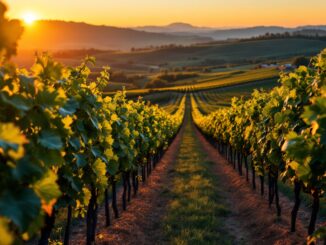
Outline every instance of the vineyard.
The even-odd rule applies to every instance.
[[[326,100],[325,79],[326,70],[325,63],[326,52],[324,51],[312,61],[312,68],[300,67],[293,73],[281,75],[280,85],[269,92],[255,91],[249,99],[236,98],[232,99],[231,106],[204,116],[201,111],[202,102],[195,99],[195,95],[191,95],[192,115],[197,126],[232,164],[234,169],[238,169],[240,176],[245,175],[246,180],[249,181],[249,170],[252,171],[252,187],[256,189],[256,174],[260,180],[260,194],[264,195],[265,178],[268,178],[268,201],[270,206],[275,201],[277,216],[281,216],[281,207],[279,203],[279,190],[278,183],[280,178],[284,181],[289,180],[294,187],[295,203],[291,215],[291,231],[295,232],[297,215],[300,204],[300,191],[307,193],[313,198],[311,216],[308,228],[308,235],[325,236],[325,227],[321,227],[315,234],[315,227],[321,199],[324,195],[326,186],[325,141],[325,104]],[[243,164],[245,168],[245,173],[243,173]]]
[[[1,163],[1,196],[0,200],[2,244],[10,244],[15,240],[29,240],[41,229],[40,244],[46,244],[50,236],[55,220],[56,214],[62,209],[68,209],[65,243],[68,243],[71,218],[76,215],[86,216],[87,224],[87,243],[94,242],[98,203],[101,199],[108,203],[108,191],[112,189],[112,203],[115,217],[119,216],[116,204],[116,183],[121,177],[125,188],[123,194],[124,210],[131,194],[130,180],[132,183],[134,192],[137,192],[140,171],[143,181],[150,172],[152,167],[177,132],[182,122],[185,104],[185,96],[178,101],[178,109],[171,115],[156,106],[146,105],[144,101],[130,101],[125,98],[125,92],[117,93],[113,98],[102,96],[101,88],[107,83],[108,77],[106,69],[95,82],[89,82],[88,77],[90,72],[87,64],[93,60],[87,60],[79,67],[72,69],[66,69],[48,57],[38,57],[30,75],[13,67],[3,67],[1,74]],[[111,220],[107,217],[108,225]]]
[[[260,91],[241,93],[246,97],[230,99],[239,93],[238,87],[202,92],[191,92],[188,101],[183,93],[163,94],[159,97],[148,95],[147,100],[156,100],[162,107],[150,105],[142,99],[128,100],[123,90],[112,97],[103,96],[102,88],[108,83],[109,76],[105,69],[94,83],[89,80],[91,58],[87,59],[77,68],[66,68],[47,56],[39,56],[29,73],[11,66],[3,66],[1,72],[1,162],[1,191],[0,204],[2,245],[32,239],[39,235],[39,244],[48,244],[58,216],[65,221],[63,244],[69,244],[73,217],[82,217],[86,218],[85,243],[90,244],[96,240],[96,229],[99,206],[104,205],[105,225],[110,227],[113,218],[120,218],[118,192],[121,196],[122,210],[126,210],[132,196],[136,196],[141,182],[146,180],[178,132],[182,123],[187,102],[191,104],[192,117],[197,127],[218,150],[247,181],[251,183],[253,190],[259,187],[260,195],[264,196],[266,182],[268,187],[268,203],[270,207],[275,202],[277,216],[281,216],[279,182],[283,181],[294,187],[294,205],[291,214],[291,231],[295,233],[297,216],[301,200],[301,192],[309,194],[312,200],[311,215],[308,227],[309,243],[325,237],[324,225],[316,227],[319,208],[324,206],[325,178],[325,90],[325,51],[312,60],[312,68],[301,67],[293,73],[281,74],[280,85],[273,88],[267,83],[268,92]],[[65,210],[66,218],[58,214]]]
[[[216,90],[226,88],[232,86],[245,86],[249,84],[256,83],[262,83],[271,84],[277,81],[279,71],[274,68],[266,68],[264,69],[244,71],[213,72],[209,74],[201,74],[198,78],[194,79],[190,79],[181,80],[171,84],[171,86],[166,87],[162,88],[148,89],[135,89],[127,91],[127,95],[131,97],[138,96],[149,96],[154,93],[163,93],[163,94],[167,92],[171,93],[191,91]],[[113,92],[107,92],[104,94],[111,96],[115,93]],[[180,85],[179,83],[184,84]]]
[[[172,63],[189,62],[195,65],[157,73],[148,72],[150,78],[167,78],[168,87],[113,91],[108,90],[111,68],[105,66],[100,70],[95,65],[95,58],[87,56],[78,66],[63,65],[46,53],[35,55],[35,61],[30,69],[21,68],[9,60],[17,51],[17,42],[23,31],[19,21],[7,19],[4,15],[6,8],[0,1],[0,245],[138,244],[287,244],[326,244],[326,49],[311,59],[309,64],[283,70],[265,63],[266,67],[255,66],[256,59],[261,58],[245,45],[253,45],[260,42],[253,40],[224,42],[182,47],[154,48],[139,52],[110,52],[117,58],[116,62],[129,57],[151,60],[155,54],[168,53]],[[201,67],[197,57],[181,56],[188,52],[202,52],[211,57],[214,50],[233,63]],[[301,45],[313,41],[324,47],[323,41],[306,38]],[[275,57],[267,52],[264,43],[260,55]],[[275,51],[279,57],[289,58],[289,53]],[[237,60],[235,50],[241,49],[241,61]],[[274,37],[268,43],[285,42]],[[311,48],[301,52],[310,54],[316,48]],[[115,73],[116,77],[128,77],[123,73]],[[148,80],[134,71],[133,76]],[[250,64],[245,64],[247,56],[251,56]],[[98,51],[101,56],[108,53]],[[288,60],[280,60],[283,65]]]

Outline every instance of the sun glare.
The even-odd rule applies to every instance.
[[[27,12],[23,14],[22,17],[23,20],[26,25],[32,25],[37,19],[37,15],[35,13],[31,12]]]

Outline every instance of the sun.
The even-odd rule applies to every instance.
[[[38,18],[36,14],[32,12],[27,12],[22,15],[22,19],[26,25],[32,25]]]

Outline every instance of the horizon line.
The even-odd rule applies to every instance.
[[[310,26],[326,26],[326,22],[325,24],[310,24],[290,25],[291,26],[283,25],[264,24],[250,25],[228,26],[213,26],[197,25],[187,22],[178,21],[172,22],[166,24],[158,25],[153,24],[137,25],[134,26],[130,25],[123,26],[106,24],[101,24],[82,21],[75,20],[53,19],[40,19],[42,18],[35,20],[35,22],[42,21],[56,21],[60,22],[88,24],[88,25],[99,26],[113,27],[120,28],[131,28],[154,27],[166,27],[173,24],[186,24],[196,28],[218,29],[231,29],[244,28],[265,27],[274,27],[291,28],[295,29],[296,28]],[[20,18],[12,18],[19,20],[23,22],[24,21]]]

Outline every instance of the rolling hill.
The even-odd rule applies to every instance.
[[[186,45],[210,42],[216,40],[247,38],[262,35],[268,32],[273,33],[296,32],[306,30],[326,30],[326,26],[305,26],[294,28],[288,28],[276,26],[260,26],[244,28],[230,29],[218,29],[194,26],[186,23],[175,23],[165,26],[148,26],[133,28],[122,28],[110,26],[103,26],[92,25],[84,23],[59,21],[41,20],[26,28],[22,38],[19,43],[20,50],[66,50],[87,49],[92,48],[106,50],[121,50],[125,51],[134,48],[144,48],[152,46],[157,46],[173,44],[178,45]]]
[[[101,53],[95,56],[99,62],[109,64],[114,67],[117,64],[126,64],[130,67],[134,64],[156,65],[158,66],[162,65],[170,67],[181,66],[210,66],[226,64],[235,64],[239,65],[246,64],[252,64],[262,62],[269,60],[287,59],[295,56],[306,55],[308,56],[316,54],[326,47],[326,41],[292,38],[290,39],[278,39],[250,41],[233,41],[219,42],[212,44],[205,44],[186,47],[175,47],[150,51],[141,52],[109,53]]]
[[[214,30],[213,28],[204,27],[200,27],[189,24],[188,23],[176,22],[177,23],[172,23],[168,25],[164,26],[142,26],[134,28],[133,29],[142,31],[158,33],[172,33],[176,34],[177,33],[181,34],[182,33],[187,34],[195,33],[208,34],[208,32]]]
[[[185,45],[196,43],[211,41],[211,38],[202,37],[191,35],[183,36],[163,33],[152,33],[125,28],[121,28],[108,26],[99,26],[83,23],[59,21],[38,21],[31,26],[26,28],[22,38],[19,43],[20,49],[47,50],[74,49],[94,48],[101,49],[128,50],[133,47],[137,48],[170,44]]]
[[[136,30],[139,30],[158,33],[170,33],[182,35],[196,35],[208,37],[212,38],[215,40],[238,39],[244,38],[248,38],[263,35],[267,33],[274,33],[296,32],[305,30],[309,29],[322,30],[320,31],[326,30],[326,25],[306,26],[302,26],[291,28],[279,26],[258,26],[239,28],[216,28],[200,27],[185,23],[174,23],[164,26],[146,26],[133,28]]]

